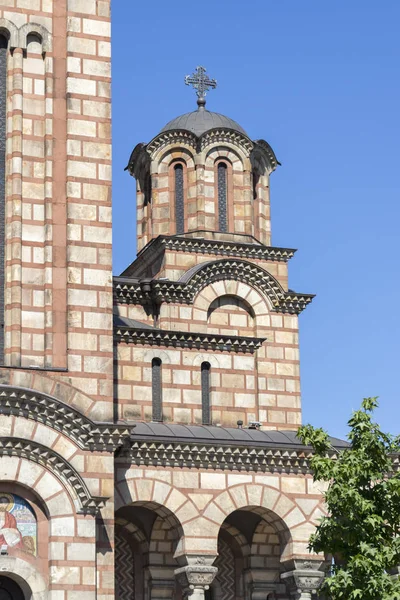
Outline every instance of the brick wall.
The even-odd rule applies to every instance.
[[[94,418],[110,419],[112,411],[111,186],[110,0],[31,0],[0,0],[0,20],[10,37],[7,61],[8,82],[7,89],[6,309],[6,363],[14,366],[67,369],[68,375],[56,374],[97,400]]]

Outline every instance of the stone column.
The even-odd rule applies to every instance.
[[[320,570],[323,565],[322,561],[300,560],[295,560],[294,569],[281,574],[281,578],[284,582],[293,600],[311,600],[313,594],[315,594],[321,585],[324,578],[324,572]]]
[[[205,600],[205,591],[208,590],[216,575],[218,570],[217,568],[210,565],[207,565],[205,560],[199,557],[197,563],[188,565],[175,570],[175,576],[182,588],[184,598],[187,599],[190,595],[190,600]]]

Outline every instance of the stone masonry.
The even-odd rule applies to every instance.
[[[0,268],[4,351],[0,366],[0,589],[19,600],[196,600],[310,600],[323,578],[326,557],[308,554],[308,539],[324,510],[322,487],[314,483],[308,462],[312,452],[295,437],[301,418],[298,318],[313,296],[288,289],[288,262],[296,251],[271,245],[269,180],[279,163],[265,140],[252,141],[233,119],[206,110],[202,86],[210,82],[199,67],[192,79],[198,82],[198,109],[172,120],[148,143],[135,146],[126,169],[136,179],[138,255],[119,276],[111,277],[111,52],[109,0],[0,0],[0,219],[4,219],[3,263]]]

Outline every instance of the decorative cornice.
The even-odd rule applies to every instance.
[[[140,156],[145,152],[152,160],[160,150],[170,145],[177,145],[181,144],[190,146],[197,155],[205,149],[205,148],[214,143],[231,143],[241,147],[247,157],[249,156],[254,146],[253,142],[246,136],[235,130],[222,127],[218,127],[207,131],[198,137],[192,132],[188,130],[182,129],[171,130],[160,133],[151,140],[147,145],[143,144],[138,145],[132,153],[126,168],[131,174],[135,173],[136,168],[136,164]],[[276,166],[277,162],[275,157],[274,160],[269,160],[272,171]]]
[[[183,144],[191,146],[195,152],[197,148],[198,139],[195,134],[187,130],[173,130],[158,134],[155,138],[149,142],[145,149],[152,159],[154,157],[155,153],[159,151],[160,149],[172,144]]]
[[[158,466],[174,468],[193,468],[215,470],[263,472],[301,473],[306,474],[311,473],[310,464],[312,449],[306,447],[277,449],[266,445],[254,447],[250,444],[218,443],[211,444],[191,442],[171,442],[137,439],[134,433],[131,437],[131,448],[125,450],[119,454],[119,460],[123,461],[127,458],[138,466]]]
[[[15,456],[26,459],[41,465],[49,469],[68,484],[72,486],[77,496],[80,506],[81,512],[95,514],[105,505],[107,498],[92,496],[83,480],[76,470],[59,454],[53,450],[36,442],[13,437],[0,437],[0,456]]]
[[[198,151],[203,151],[208,146],[216,142],[219,143],[232,143],[239,146],[244,150],[247,157],[249,156],[251,151],[253,148],[253,143],[248,137],[235,130],[224,128],[216,128],[209,130],[199,137],[198,144]]]
[[[201,238],[191,238],[176,236],[161,236],[157,239],[162,246],[169,250],[177,252],[188,252],[200,254],[222,255],[228,257],[237,257],[272,261],[287,262],[293,257],[296,251],[295,249],[264,246],[265,245],[254,243],[243,243],[235,241],[231,242]]]
[[[266,338],[259,338],[240,336],[217,335],[211,334],[172,331],[157,329],[139,328],[127,326],[118,326],[114,331],[114,339],[118,342],[122,342],[154,346],[159,346],[202,349],[207,350],[231,352],[252,353],[259,348],[266,340]]]
[[[277,280],[264,269],[257,265],[243,260],[225,259],[201,264],[187,272],[179,282],[157,279],[137,280],[119,277],[114,277],[114,295],[116,303],[125,303],[142,304],[170,302],[185,304],[192,304],[196,295],[205,287],[216,281],[225,280],[241,281],[260,290],[270,301],[273,311],[282,313],[299,314],[312,300],[314,296],[310,294],[301,294],[290,291],[286,292]]]
[[[0,414],[20,416],[42,423],[66,435],[71,439],[82,449],[89,451],[105,451],[112,452],[121,445],[129,434],[129,430],[123,426],[118,426],[108,423],[102,424],[94,422],[70,406],[50,396],[36,392],[15,387],[0,385]]]
[[[281,164],[277,159],[274,152],[269,144],[265,140],[261,139],[254,141],[254,151],[259,152],[263,155],[266,160],[267,164],[269,164],[271,172],[275,170],[277,166]]]

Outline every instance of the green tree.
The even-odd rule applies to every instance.
[[[298,435],[304,444],[312,446],[314,451],[311,464],[315,481],[330,482],[324,498],[329,516],[323,517],[310,539],[309,546],[311,551],[334,557],[332,568],[325,581],[321,590],[326,597],[332,600],[400,600],[400,580],[393,575],[400,564],[400,474],[395,465],[400,451],[400,436],[395,437],[384,433],[372,419],[372,413],[378,405],[377,398],[363,399],[361,409],[353,413],[348,423],[350,428],[348,448],[338,452],[333,448],[325,431],[306,424],[299,429]]]

